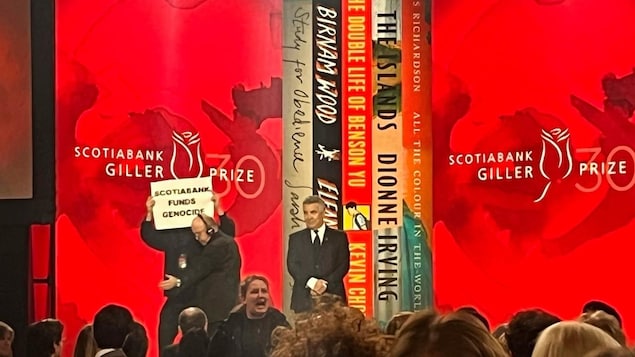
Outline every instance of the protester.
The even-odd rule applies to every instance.
[[[240,287],[240,296],[243,304],[221,324],[213,335],[208,351],[208,357],[266,357],[270,346],[272,332],[277,326],[290,327],[285,315],[271,305],[269,282],[265,277],[257,275],[250,275],[243,280]]]

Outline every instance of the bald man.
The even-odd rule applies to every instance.
[[[205,313],[210,324],[218,323],[226,318],[233,307],[239,303],[238,296],[240,277],[241,257],[236,243],[234,239],[221,231],[218,225],[212,217],[200,214],[192,222],[191,229],[195,239],[203,248],[200,255],[193,257],[191,264],[191,269],[185,270],[174,275],[166,274],[167,279],[160,283],[159,287],[167,291],[178,289],[194,289],[194,306],[200,307]]]
[[[178,322],[180,331],[183,336],[191,332],[196,333],[197,330],[207,332],[208,321],[205,312],[201,309],[197,307],[188,307],[179,314]],[[167,346],[163,351],[161,356],[165,357],[177,357],[179,353],[179,343]]]

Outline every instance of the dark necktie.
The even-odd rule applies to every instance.
[[[314,229],[315,237],[313,241],[313,245],[317,247],[319,247],[321,244],[319,236],[319,231]]]

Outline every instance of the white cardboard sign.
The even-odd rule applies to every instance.
[[[204,213],[209,216],[213,216],[214,209],[212,199],[212,182],[210,177],[202,177],[200,178],[193,178],[175,179],[153,182],[151,184],[151,194],[155,202],[153,209],[153,213],[155,228],[159,230],[188,227],[190,226],[193,219],[200,213]]]

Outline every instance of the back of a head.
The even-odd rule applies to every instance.
[[[207,330],[207,317],[204,311],[197,307],[188,307],[180,312],[178,320],[178,324],[181,330],[182,334],[186,334],[189,331],[193,329],[198,329]]]
[[[27,344],[27,357],[49,357],[53,354],[58,353],[61,345],[63,326],[60,321],[53,319],[48,319],[33,323],[27,328],[27,334],[26,338]]]
[[[328,311],[344,306],[343,300],[340,296],[327,293],[320,295],[312,296],[313,311]]]
[[[581,314],[578,320],[582,322],[587,323],[599,328],[611,336],[619,343],[623,346],[626,344],[626,339],[624,333],[620,327],[618,320],[613,316],[601,310],[596,311],[588,312]]]
[[[397,335],[397,334],[401,328],[406,322],[415,312],[405,311],[404,312],[400,312],[391,317],[391,318],[386,326],[385,330],[386,334],[393,336]]]
[[[360,310],[344,306],[338,300],[331,304],[328,298],[320,299],[315,309],[310,312],[297,315],[293,329],[281,327],[274,330],[271,339],[272,346],[271,357],[381,357],[386,356],[389,348],[388,343],[380,333],[379,328],[374,321],[360,319]]]
[[[493,337],[497,339],[502,338],[504,338],[506,334],[508,331],[508,323],[504,323],[502,324],[497,326],[492,332]]]
[[[97,346],[93,336],[92,325],[85,325],[80,331],[78,335],[74,350],[73,357],[94,357],[97,352]]]
[[[635,353],[624,347],[615,347],[611,348],[602,348],[596,349],[584,355],[584,357],[635,357]]]
[[[615,317],[621,329],[622,326],[622,321],[620,315],[615,308],[606,303],[602,301],[597,300],[593,300],[588,302],[583,306],[582,313],[585,313],[597,311],[603,311],[612,316]]]
[[[507,357],[506,353],[502,347],[483,326],[482,322],[470,314],[463,312],[450,314],[442,316],[433,311],[421,311],[413,315],[400,330],[397,336],[397,340],[391,354],[392,357],[451,357],[455,356],[470,357]]]
[[[505,333],[506,344],[512,356],[513,357],[530,357],[532,353],[537,340],[540,333],[548,327],[561,321],[559,318],[540,309],[533,309],[531,310],[521,311],[515,314],[507,325],[507,330]]]
[[[179,348],[178,357],[195,357],[206,356],[209,340],[208,336],[205,330],[198,328],[194,328],[185,333],[182,338],[179,344]]]
[[[129,310],[121,306],[111,304],[106,306],[99,311],[95,316],[93,324],[93,332],[95,340],[99,349],[113,348],[116,349],[122,348],[124,341],[130,330],[133,320],[132,315]]]
[[[475,308],[471,306],[463,306],[465,307],[458,308],[455,312],[460,312],[467,313],[474,316],[475,317],[484,325],[487,331],[490,331],[490,327],[489,322],[486,317],[482,314]]]
[[[137,322],[133,322],[131,326],[130,331],[127,335],[124,341],[122,348],[127,357],[145,357],[147,353],[148,347],[148,339],[147,335],[146,330],[143,325]]]
[[[597,327],[584,323],[576,321],[562,321],[547,328],[541,333],[537,341],[531,357],[578,357],[583,356],[595,349],[601,348],[620,347],[619,343],[613,338]]]

